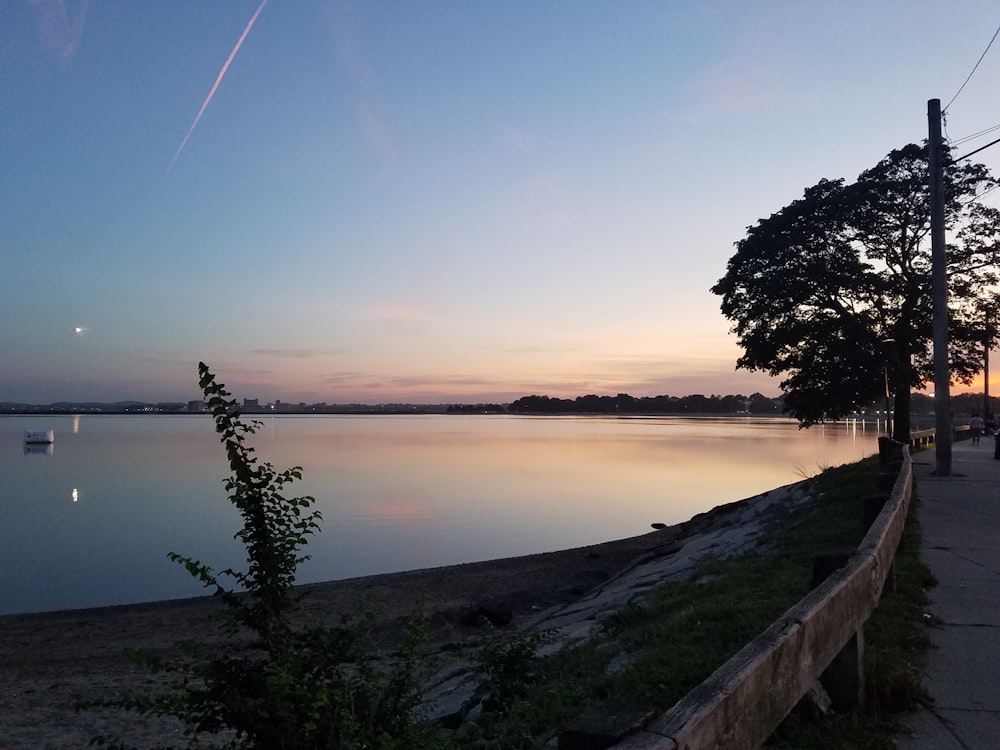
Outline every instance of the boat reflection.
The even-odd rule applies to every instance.
[[[23,443],[23,451],[24,455],[52,455],[53,453],[54,447],[52,443]]]

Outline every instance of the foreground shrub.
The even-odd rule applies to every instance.
[[[130,651],[130,659],[169,677],[167,690],[151,695],[125,695],[113,700],[80,703],[79,708],[94,706],[125,708],[146,716],[175,718],[183,722],[187,747],[259,750],[316,750],[324,748],[420,748],[433,740],[429,729],[415,720],[414,713],[420,698],[419,645],[425,631],[420,619],[413,620],[403,648],[391,661],[382,657],[371,638],[370,618],[361,617],[360,623],[331,627],[305,617],[293,588],[297,566],[309,557],[301,553],[309,537],[318,532],[321,516],[310,496],[286,498],[285,488],[301,476],[301,466],[277,472],[270,463],[259,463],[247,441],[260,424],[242,422],[237,403],[203,363],[199,363],[199,382],[227,453],[231,474],[224,482],[231,502],[239,511],[244,524],[236,536],[247,549],[246,571],[224,570],[217,573],[199,561],[174,553],[169,554],[221,601],[223,647],[181,643],[184,659],[171,663],[147,651]],[[118,748],[131,747],[121,740],[97,737],[90,744]]]

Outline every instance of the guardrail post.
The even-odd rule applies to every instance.
[[[862,500],[862,517],[863,527],[866,531],[871,527],[882,510],[885,504],[889,500],[890,494],[879,493],[881,494],[864,497]],[[886,588],[891,591],[896,591],[895,564],[893,563],[890,567],[886,577]],[[900,548],[902,548],[902,542],[900,542]]]
[[[883,508],[889,497],[889,494],[883,493],[865,497],[862,500],[862,514],[863,528],[867,531],[871,526]]]
[[[860,629],[853,635],[819,678],[820,682],[830,698],[832,707],[836,710],[844,712],[853,710],[863,705],[864,685],[864,673],[863,664],[864,642],[863,633]],[[815,588],[833,573],[847,564],[851,556],[850,552],[838,550],[813,555],[811,588]]]
[[[879,462],[882,464],[886,464],[890,459],[892,452],[893,442],[891,438],[887,436],[880,436],[877,440],[879,452]]]
[[[607,707],[599,707],[576,717],[557,735],[557,750],[605,750],[640,730],[656,713],[653,709],[637,706],[620,706],[615,708]]]
[[[880,472],[877,477],[877,487],[879,493],[890,492],[893,488],[903,464],[902,458],[897,458],[893,457],[886,465],[885,470]]]

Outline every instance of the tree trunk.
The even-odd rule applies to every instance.
[[[914,379],[911,351],[912,347],[908,335],[913,328],[909,320],[904,317],[895,330],[896,335],[894,340],[888,342],[887,357],[890,362],[890,379],[894,398],[892,438],[898,442],[908,442],[910,438],[911,422],[911,383]]]
[[[910,438],[911,422],[911,393],[908,383],[903,382],[897,385],[893,413],[893,423],[892,436],[895,441],[908,442]]]

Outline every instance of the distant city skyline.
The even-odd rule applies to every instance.
[[[777,380],[734,368],[740,352],[710,290],[748,227],[788,204],[823,177],[853,179],[891,150],[927,137],[926,101],[938,97],[947,108],[946,134],[953,142],[999,125],[1000,48],[995,44],[969,78],[1000,20],[993,0],[914,0],[661,3],[468,3],[446,0],[406,5],[348,0],[116,3],[15,0],[0,7],[0,248],[0,402],[187,401],[198,397],[196,362],[203,359],[234,394],[268,400],[340,403],[503,403],[527,395],[779,394]],[[975,157],[1000,174],[1000,147]],[[963,143],[970,151],[996,137],[990,132]]]
[[[608,394],[591,393],[560,397],[537,393],[523,395],[515,399],[502,401],[466,401],[446,400],[438,402],[349,402],[307,401],[284,399],[267,400],[236,394],[231,395],[249,414],[258,411],[307,411],[319,409],[351,410],[355,409],[376,410],[383,408],[426,408],[442,410],[447,407],[508,406],[519,401],[530,401],[536,399],[549,399],[553,402],[588,402],[595,398],[614,401],[623,396],[637,401],[654,402],[666,398],[680,402],[702,399],[716,403],[732,405],[732,399],[745,399],[748,404],[758,403],[757,412],[761,412],[760,404],[767,401],[773,402],[768,409],[778,411],[782,395],[770,396],[756,391],[749,393],[714,393],[658,394],[654,396],[635,396],[626,393]],[[172,399],[158,400],[130,399],[114,399],[106,401],[78,401],[58,400],[46,403],[0,401],[0,412],[10,414],[12,405],[44,409],[50,407],[119,407],[129,409],[133,407],[166,406],[186,407],[189,412],[195,404],[200,404],[200,411],[207,411],[207,403],[202,397],[185,400]],[[981,398],[987,395],[982,388],[976,389],[974,385],[952,388],[951,399]],[[913,392],[914,408],[933,409],[934,394],[928,389]],[[863,412],[878,411],[884,407],[880,398],[874,403],[858,410]],[[991,400],[1000,398],[1000,393],[994,390],[988,394]],[[748,407],[740,406],[729,411],[737,411]],[[890,394],[890,409],[895,397]]]

